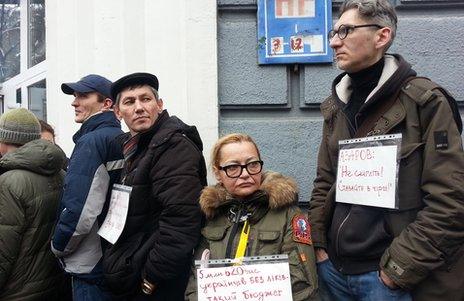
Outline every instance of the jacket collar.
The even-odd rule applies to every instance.
[[[15,150],[4,155],[0,160],[0,173],[10,170],[19,169],[28,170],[38,174],[48,175],[52,175],[58,172],[62,169],[65,158],[64,152],[56,145],[48,141],[41,139],[37,139],[23,145]]]
[[[138,145],[139,148],[144,148],[149,145],[152,147],[159,146],[169,140],[174,133],[182,132],[197,146],[200,151],[203,149],[201,139],[197,130],[194,126],[190,126],[186,124],[181,120],[175,116],[170,116],[167,110],[163,110],[160,114],[152,127],[147,131],[140,134],[141,136]]]
[[[72,140],[76,143],[82,136],[99,128],[108,127],[116,127],[121,128],[120,121],[116,117],[113,111],[106,111],[99,114],[96,114],[92,116],[84,122],[79,130],[75,133]]]
[[[275,172],[267,172],[263,174],[263,179],[261,184],[259,190],[248,198],[243,200],[239,200],[230,195],[223,186],[218,184],[204,188],[201,194],[199,202],[202,210],[208,219],[214,218],[223,207],[229,207],[237,203],[244,203],[252,205],[258,204],[266,207],[269,209],[276,209],[286,207],[296,203],[298,199],[298,190],[296,182],[292,178],[284,176]]]
[[[385,54],[385,64],[377,86],[371,92],[366,99],[366,103],[371,102],[378,97],[379,94],[385,95],[386,94],[391,94],[391,91],[396,91],[406,78],[411,76],[415,76],[416,72],[412,70],[410,64],[405,61],[399,54]],[[333,83],[332,88],[333,95],[341,102],[345,104],[347,103],[352,93],[351,80],[347,73],[345,72],[336,77]]]
[[[138,145],[139,148],[143,148],[150,143],[154,137],[155,137],[159,136],[160,132],[160,131],[164,126],[165,122],[170,118],[169,114],[167,110],[163,110],[158,116],[155,122],[151,128],[145,132],[140,133],[140,139]]]
[[[366,102],[379,90],[382,85],[384,85],[387,80],[396,72],[399,67],[399,63],[396,58],[392,55],[387,54],[385,57],[385,64],[380,78],[378,84],[368,96]],[[338,97],[342,102],[346,104],[350,97],[352,92],[351,83],[351,79],[349,75],[345,72],[336,78],[335,82],[335,92]]]

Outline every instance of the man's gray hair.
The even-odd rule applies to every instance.
[[[152,92],[154,94],[155,100],[159,101],[159,94],[157,90],[153,87],[149,85],[143,84],[142,85],[136,84],[138,85],[134,85],[126,87],[119,93],[117,94],[115,104],[119,104],[120,98],[121,100],[121,95],[122,91],[127,90],[131,90],[142,87],[143,86],[148,86],[149,88]]]
[[[351,9],[356,9],[359,15],[363,20],[377,24],[383,27],[389,27],[391,30],[391,39],[386,48],[385,47],[385,52],[391,45],[396,35],[397,25],[397,16],[394,8],[391,4],[389,0],[346,0],[340,8],[339,17],[345,12]]]

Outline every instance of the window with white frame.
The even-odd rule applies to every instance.
[[[0,80],[1,90],[0,92],[3,96],[3,108],[5,111],[12,108],[20,107],[24,107],[29,109],[36,114],[38,118],[46,119],[46,50],[45,37],[46,33],[45,28],[45,0],[0,0]]]

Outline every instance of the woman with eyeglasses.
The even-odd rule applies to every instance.
[[[218,140],[215,145],[212,152],[212,168],[218,183],[214,186],[205,187],[200,197],[201,208],[207,219],[206,224],[202,231],[202,239],[199,246],[195,252],[195,259],[231,259],[252,256],[287,254],[289,263],[292,288],[293,300],[317,300],[317,281],[314,250],[311,242],[310,231],[307,215],[302,213],[297,206],[297,185],[294,180],[277,173],[262,171],[263,163],[257,146],[250,136],[243,134],[230,134]],[[194,267],[186,293],[186,300],[197,300],[196,271]]]

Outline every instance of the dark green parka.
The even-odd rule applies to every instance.
[[[225,259],[229,241],[231,241],[230,253],[233,258],[237,248],[243,223],[239,226],[235,236],[230,240],[233,226],[230,214],[231,210],[236,213],[241,210],[252,214],[247,218],[250,224],[249,243],[245,256],[252,256],[282,254],[288,254],[293,296],[293,301],[306,300],[318,300],[317,291],[317,276],[314,251],[312,243],[302,243],[295,240],[292,221],[295,217],[305,217],[296,205],[297,195],[297,185],[293,180],[276,173],[267,172],[263,176],[263,181],[259,190],[249,198],[245,200],[238,200],[231,197],[221,185],[205,187],[200,198],[200,205],[208,220],[206,225],[202,230],[202,240],[195,252],[195,259],[200,259],[204,249],[210,249],[210,259]],[[186,292],[187,300],[197,300],[196,270],[194,268]]]
[[[61,169],[65,158],[64,153],[56,146],[48,141],[39,139],[32,141],[5,155],[0,160],[0,301],[15,300],[21,301],[36,300],[52,300],[62,286],[63,275],[53,254],[50,249],[50,239],[57,215],[63,183],[64,173]]]

